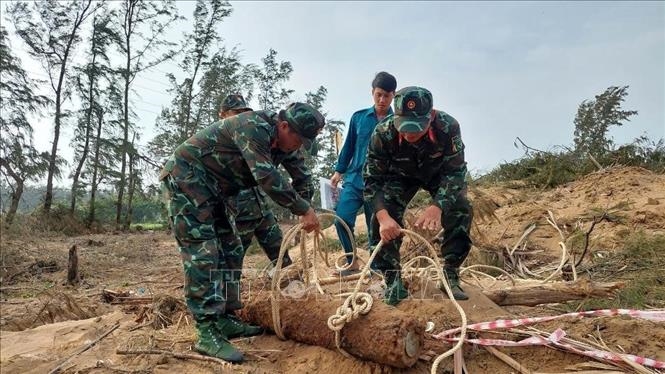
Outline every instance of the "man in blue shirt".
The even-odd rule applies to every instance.
[[[370,228],[373,211],[371,204],[364,202],[363,197],[364,182],[362,175],[370,138],[378,122],[393,112],[391,106],[397,84],[394,76],[386,72],[378,72],[372,82],[372,96],[374,103],[372,107],[355,112],[351,118],[347,135],[339,156],[335,171],[331,179],[332,186],[336,188],[343,176],[344,184],[336,209],[336,213],[348,226],[353,234],[358,209],[363,206],[368,230],[369,244],[370,249],[378,243],[371,242]],[[347,255],[348,268],[340,273],[341,277],[358,272],[359,264],[352,259],[353,246],[347,232],[341,223],[336,222],[336,227],[339,238]]]

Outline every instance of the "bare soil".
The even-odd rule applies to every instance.
[[[234,341],[246,356],[246,363],[226,367],[216,363],[171,357],[167,352],[194,354],[191,349],[196,337],[191,318],[182,304],[182,265],[172,237],[167,232],[137,232],[67,237],[41,237],[2,238],[2,265],[0,269],[0,368],[3,373],[45,373],[62,364],[61,373],[212,373],[227,372],[258,373],[429,373],[434,357],[453,346],[425,334],[424,356],[410,369],[400,369],[344,356],[336,350],[280,339],[271,333]],[[494,217],[486,215],[476,221],[475,246],[466,264],[485,263],[505,265],[505,251],[514,249],[525,253],[525,263],[534,271],[559,262],[562,240],[574,257],[582,255],[585,235],[595,219],[605,216],[590,233],[588,249],[582,262],[583,276],[607,280],[620,275],[625,281],[638,274],[615,269],[613,274],[592,265],[621,250],[626,237],[638,231],[650,235],[665,234],[665,177],[639,168],[613,168],[598,172],[562,187],[546,191],[500,186],[479,189],[484,199],[489,199],[495,204]],[[568,337],[581,341],[603,342],[608,349],[665,361],[665,324],[624,317],[583,318],[568,318],[535,325],[538,330],[551,332],[558,328],[565,330]],[[558,373],[592,369],[600,363],[588,357],[540,346],[517,348],[498,348],[526,368],[543,373]],[[412,297],[399,304],[396,309],[415,317],[423,324],[434,322],[434,333],[459,326],[461,319],[452,302],[432,287],[425,290],[412,289]],[[466,284],[470,300],[460,302],[470,323],[510,318],[556,315],[568,310],[558,304],[538,307],[499,307],[484,296],[478,285]],[[462,347],[468,373],[517,373],[482,347],[466,344]],[[246,298],[269,284],[262,269],[268,262],[261,253],[246,257],[243,288]],[[68,249],[73,245],[78,247],[81,282],[78,286],[66,286]],[[127,292],[128,297],[153,300],[127,304],[113,304],[101,296],[105,289]],[[320,277],[328,276],[333,269],[332,258],[342,252],[339,248],[328,248],[329,264],[317,259],[317,271]],[[118,355],[117,350],[140,350],[162,350],[167,354]],[[352,289],[354,282],[325,287],[331,296]],[[487,333],[469,335],[515,340],[515,336],[502,330],[501,334]],[[440,373],[453,373],[453,358],[445,358],[439,369]],[[84,352],[79,351],[116,325],[114,331]],[[508,284],[505,280],[477,283],[485,286],[504,287]],[[537,227],[521,242],[520,238],[533,223]],[[652,287],[662,287],[665,282],[665,269],[657,268],[663,283]],[[548,210],[561,232],[547,222]],[[291,249],[292,258],[300,258],[298,247]],[[617,371],[634,372],[626,364]],[[654,300],[651,306],[663,308],[661,301]],[[360,248],[361,256],[367,258],[367,252]],[[334,332],[317,331],[323,336]],[[369,288],[381,286],[370,282]]]

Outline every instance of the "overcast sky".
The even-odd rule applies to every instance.
[[[512,145],[517,136],[531,147],[547,150],[557,145],[572,145],[573,121],[579,103],[601,93],[609,86],[630,86],[624,108],[638,111],[639,115],[623,127],[611,129],[610,134],[619,145],[644,134],[655,140],[665,137],[665,2],[418,2],[414,1],[364,2],[271,2],[232,2],[234,12],[218,27],[227,47],[237,46],[245,63],[259,63],[271,47],[277,51],[279,60],[291,61],[294,70],[288,87],[295,90],[294,100],[304,100],[304,93],[323,85],[328,89],[327,109],[330,117],[347,122],[354,111],[371,106],[371,81],[376,72],[384,70],[396,76],[399,86],[418,85],[432,90],[435,107],[457,118],[461,125],[469,169],[475,173],[487,171],[502,162],[515,160],[524,153]],[[138,79],[135,88],[142,97],[135,105],[145,132],[143,141],[147,142],[160,107],[169,104],[163,72],[177,72],[176,63],[168,63]],[[191,20],[195,2],[178,2],[181,14]],[[179,39],[191,22],[184,22],[170,34]],[[51,140],[43,137],[37,142],[46,150]],[[44,122],[42,131],[50,131],[50,122]]]

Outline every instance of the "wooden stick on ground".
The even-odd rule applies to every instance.
[[[209,356],[205,356],[196,354],[190,354],[180,353],[163,350],[152,349],[146,350],[120,350],[116,350],[116,354],[121,355],[137,355],[142,354],[163,355],[170,356],[179,359],[189,359],[203,361],[213,362],[221,365],[226,368],[233,368],[232,364],[221,359]]]
[[[522,286],[508,287],[501,289],[483,291],[483,294],[500,306],[511,305],[518,305],[535,306],[540,304],[559,303],[571,300],[579,300],[591,297],[605,297],[612,296],[618,290],[624,287],[624,283],[620,282],[598,283],[582,279],[572,282],[563,282],[543,283],[534,285]]]
[[[62,362],[57,366],[50,371],[49,370],[49,374],[54,374],[60,372],[60,371],[66,363],[74,357],[84,352],[93,346],[104,338],[110,334],[119,327],[119,323],[117,323],[96,339],[82,347],[68,357]]]
[[[532,374],[532,371],[527,368],[504,353],[495,348],[491,346],[485,346],[483,347],[496,357],[517,371],[522,374]]]

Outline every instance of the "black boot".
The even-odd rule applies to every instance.
[[[443,272],[447,280],[452,293],[455,300],[467,300],[468,297],[460,286],[459,275],[459,269],[451,267],[445,266]],[[445,287],[441,283],[439,287],[445,294]]]

